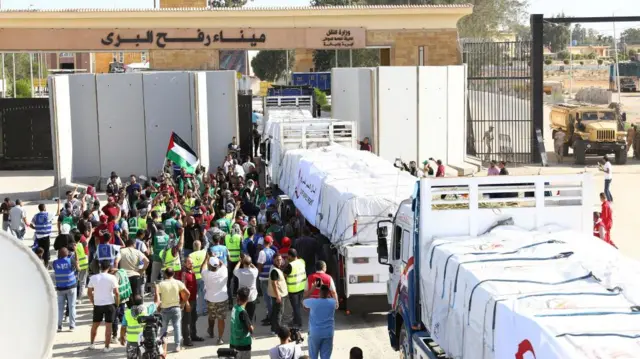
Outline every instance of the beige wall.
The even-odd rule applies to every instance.
[[[367,46],[391,46],[390,53],[390,66],[410,66],[419,65],[419,48],[424,46],[424,65],[449,65],[461,63],[461,56],[458,41],[458,34],[456,29],[439,29],[435,30],[373,30],[367,31]]]

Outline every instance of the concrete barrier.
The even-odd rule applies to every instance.
[[[580,89],[576,94],[575,98],[577,101],[594,104],[607,105],[612,102],[612,92],[606,89],[592,87]]]

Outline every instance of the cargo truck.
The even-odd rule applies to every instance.
[[[316,88],[330,95],[331,91],[331,72],[294,72],[292,75],[292,86],[308,86],[312,88]]]
[[[388,314],[388,331],[391,346],[398,351],[400,358],[427,359],[501,359],[505,358],[586,359],[622,357],[640,358],[640,350],[635,343],[640,334],[640,324],[634,318],[639,308],[638,263],[621,255],[619,251],[592,235],[593,180],[590,174],[560,176],[497,176],[466,178],[421,179],[411,197],[404,201],[394,216],[378,223],[378,260],[389,267],[388,295],[393,305]],[[510,192],[517,195],[497,198],[490,194]],[[442,200],[442,195],[457,194],[457,200]]]

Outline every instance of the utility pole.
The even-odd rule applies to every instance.
[[[6,92],[7,88],[5,72],[5,55],[3,51],[2,56],[2,75],[3,89],[2,98],[5,98],[6,96]]]
[[[569,73],[570,77],[570,81],[569,98],[571,98],[573,85],[573,60],[572,55],[573,43],[573,39],[572,35],[573,31],[572,30],[571,25],[569,26],[570,38],[569,44],[570,64],[570,71]]]
[[[617,23],[613,22],[613,37],[614,53],[615,57],[616,73],[616,83],[618,95],[618,104],[620,107],[621,103],[621,96],[620,79],[619,62],[617,45],[616,36],[616,24]],[[615,16],[615,14],[612,15]]]
[[[30,72],[31,88],[31,97],[34,97],[34,90],[33,71],[33,53],[29,53]]]
[[[15,57],[15,53],[12,53],[12,58],[13,72],[12,70],[13,76],[13,98],[16,98],[16,72]]]

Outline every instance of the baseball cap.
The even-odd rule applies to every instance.
[[[283,237],[282,240],[282,246],[285,247],[289,247],[291,245],[291,241],[289,237]]]
[[[209,264],[213,267],[219,267],[220,265],[220,261],[219,259],[215,257],[211,257],[209,260]]]
[[[264,238],[264,242],[267,243],[273,243],[273,238],[270,236],[265,236]]]
[[[104,215],[101,215],[99,219],[100,219],[100,222],[105,222],[109,219],[108,218],[107,216],[103,214]]]

